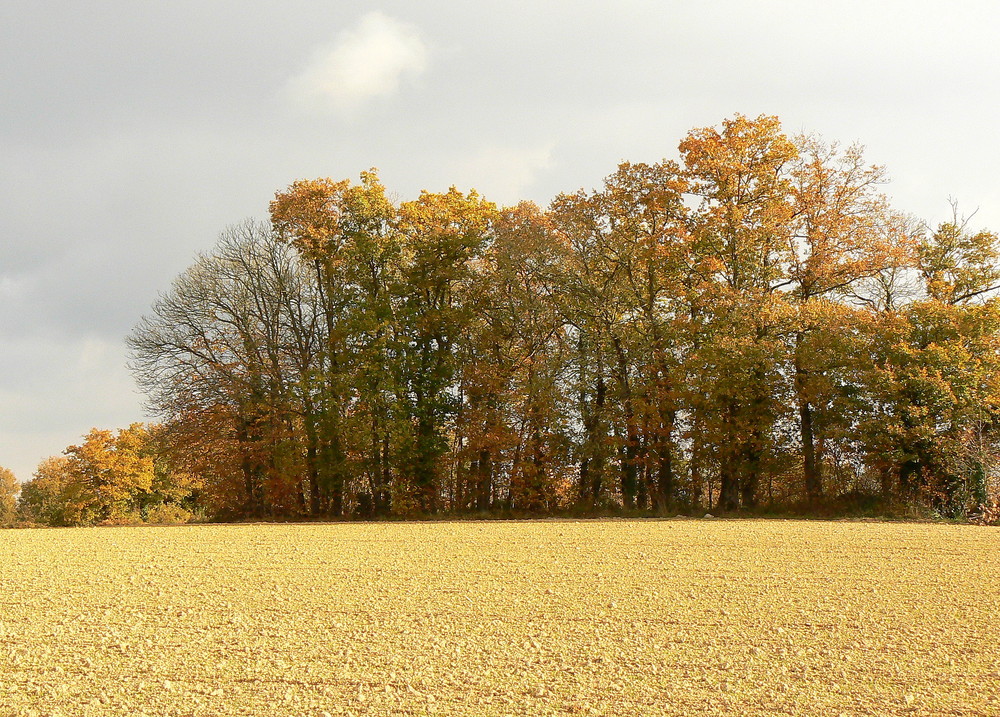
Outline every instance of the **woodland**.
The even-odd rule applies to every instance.
[[[44,462],[5,513],[31,523],[62,525],[139,521],[380,518],[433,516],[658,515],[784,511],[827,516],[865,509],[978,520],[997,520],[1000,392],[1000,240],[953,209],[951,219],[935,226],[895,210],[886,195],[887,171],[865,159],[863,148],[785,134],[777,117],[735,117],[683,137],[677,160],[621,164],[597,189],[558,195],[546,209],[529,202],[502,208],[474,191],[422,192],[415,200],[395,201],[371,169],[355,181],[301,180],[276,193],[267,222],[249,220],[230,228],[165,291],[128,337],[133,373],[159,423],[90,432],[80,444]]]

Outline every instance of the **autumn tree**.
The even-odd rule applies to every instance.
[[[988,476],[994,462],[997,420],[1000,409],[1000,305],[994,295],[1000,275],[996,264],[1000,253],[996,235],[988,231],[970,232],[967,221],[954,218],[922,236],[916,249],[917,267],[924,282],[925,298],[880,315],[876,330],[871,334],[872,370],[865,375],[870,403],[862,424],[870,461],[881,476],[883,493],[909,501],[920,500],[951,516],[981,510],[988,498]]]
[[[556,302],[575,339],[578,404],[582,426],[580,490],[582,500],[599,503],[606,479],[607,461],[613,458],[618,467],[619,489],[625,508],[646,507],[650,500],[662,509],[675,498],[674,439],[677,412],[679,340],[674,330],[683,299],[689,246],[683,193],[687,185],[675,163],[667,162],[654,165],[623,163],[598,191],[557,196],[549,213],[566,246]]]
[[[343,514],[352,461],[361,466],[366,479],[365,494],[379,513],[387,512],[391,503],[396,416],[387,399],[396,394],[394,365],[397,322],[393,320],[399,302],[395,301],[401,258],[401,236],[397,229],[398,214],[374,170],[362,173],[360,184],[324,179],[298,181],[276,196],[270,207],[272,225],[278,237],[295,247],[303,261],[312,268],[325,339],[320,345],[315,370],[309,374],[313,386],[307,398],[309,405],[305,427],[308,435],[311,478],[314,484],[312,512]],[[367,437],[361,445],[351,439],[360,434]]]
[[[142,504],[142,496],[151,492],[154,476],[153,460],[146,449],[148,435],[143,424],[134,424],[116,432],[94,428],[88,433],[81,444],[68,447],[65,452],[68,458],[67,468],[72,481],[79,485],[86,504],[84,509],[85,523],[126,519],[139,515]]]
[[[536,205],[525,202],[499,212],[491,241],[473,267],[472,291],[466,295],[472,317],[464,340],[458,348],[460,411],[456,418],[457,498],[459,507],[481,511],[506,509],[521,512],[550,512],[564,502],[562,478],[568,462],[565,415],[560,387],[564,363],[562,321],[552,301],[555,271],[562,259],[562,246],[548,218]]]
[[[350,292],[350,300],[341,320],[350,350],[344,367],[351,395],[349,412],[346,417],[348,456],[355,479],[356,509],[360,514],[387,515],[392,511],[392,495],[400,473],[397,459],[407,424],[397,401],[402,391],[400,366],[403,338],[398,317],[401,307],[401,276],[405,257],[403,239],[398,229],[397,208],[374,173],[362,173],[362,182],[346,191],[341,220],[349,241],[343,250],[344,287]]]
[[[870,402],[861,426],[872,465],[881,475],[883,492],[909,502],[922,501],[949,515],[961,515],[981,508],[987,499],[987,479],[995,453],[996,428],[1000,407],[1000,307],[994,302],[978,305],[955,306],[932,300],[914,303],[903,311],[885,316],[871,339],[873,347],[871,372],[867,377],[866,393]]]
[[[69,469],[69,459],[65,456],[55,456],[43,460],[38,466],[32,479],[23,484],[18,509],[20,517],[28,522],[54,526],[63,526],[76,525],[84,522],[86,509],[89,502],[84,494],[83,487],[75,478]]]
[[[270,206],[271,222],[278,237],[294,246],[304,261],[313,268],[324,338],[319,347],[316,370],[305,377],[313,384],[307,392],[310,410],[306,419],[310,445],[311,510],[314,514],[326,509],[334,515],[343,514],[343,497],[347,474],[347,457],[344,422],[348,400],[347,335],[344,319],[351,309],[351,295],[346,274],[346,258],[353,233],[365,220],[353,221],[351,200],[356,191],[349,180],[336,181],[325,179],[296,181],[285,191],[277,193]],[[366,186],[378,184],[373,173],[365,176]]]
[[[845,149],[823,143],[818,137],[804,136],[797,139],[799,154],[790,171],[793,195],[788,276],[791,282],[787,296],[794,308],[790,348],[806,498],[815,503],[823,494],[823,457],[815,438],[838,421],[831,409],[837,400],[838,382],[829,380],[843,367],[850,355],[830,350],[837,336],[860,317],[849,317],[850,310],[842,301],[859,283],[908,265],[914,241],[907,220],[892,211],[880,188],[886,183],[884,168],[866,164],[861,146],[854,145]]]
[[[319,347],[326,342],[314,292],[292,250],[277,239],[266,225],[250,222],[224,232],[215,251],[199,258],[154,305],[152,314],[144,318],[129,337],[133,372],[148,395],[150,407],[169,424],[213,427],[209,435],[230,447],[212,453],[231,455],[237,463],[240,511],[249,514],[305,512],[323,487],[303,479],[319,473],[315,465],[301,471],[303,459],[316,458],[316,451],[300,452],[301,425],[312,420]]]
[[[418,200],[401,204],[399,225],[405,256],[402,276],[403,284],[398,321],[404,340],[401,344],[401,362],[402,398],[411,428],[403,448],[405,474],[403,478],[417,509],[423,512],[436,512],[439,508],[438,492],[441,486],[441,458],[449,451],[448,433],[459,405],[453,389],[457,370],[458,348],[472,319],[469,297],[474,290],[473,265],[490,241],[497,218],[497,207],[473,191],[466,195],[453,188],[444,194],[422,193]]]
[[[209,514],[204,500],[206,482],[200,474],[191,470],[179,456],[169,437],[169,427],[163,424],[147,424],[142,427],[140,454],[152,461],[153,475],[150,490],[140,496],[140,510],[143,520],[150,522],[185,522],[197,518],[196,514]]]
[[[12,471],[4,467],[0,467],[0,526],[4,526],[12,524],[15,520],[17,511],[17,498],[20,488],[19,484]]]
[[[163,426],[136,423],[116,431],[93,428],[80,444],[69,446],[62,456],[51,457],[41,462],[32,479],[23,485],[18,509],[25,521],[57,526],[90,525],[97,523],[135,523],[166,516],[170,522],[186,522],[198,507],[198,483],[191,476],[178,472],[164,456]]]
[[[865,162],[862,150],[784,134],[776,117],[736,117],[691,132],[680,142],[680,162],[622,163],[597,189],[558,195],[545,212],[530,203],[500,209],[475,192],[424,192],[412,201],[394,202],[372,169],[357,181],[300,180],[274,195],[269,226],[250,222],[231,230],[174,283],[131,337],[136,374],[166,425],[156,437],[190,490],[221,515],[362,516],[450,511],[549,512],[576,503],[581,510],[695,508],[707,501],[721,510],[753,509],[761,500],[818,502],[877,481],[905,500],[932,498],[943,511],[975,504],[995,452],[993,442],[993,294],[1000,284],[996,236],[955,217],[932,231],[893,211],[883,193],[884,171]]]
[[[762,116],[752,120],[739,115],[723,122],[721,128],[711,127],[691,131],[679,146],[691,194],[700,200],[691,217],[691,229],[704,260],[701,305],[709,309],[699,314],[702,370],[709,372],[712,396],[711,405],[702,406],[703,426],[717,449],[720,479],[719,508],[725,510],[754,506],[765,460],[772,449],[772,426],[783,406],[777,399],[782,335],[787,329],[788,316],[780,291],[788,286],[793,211],[793,187],[786,168],[799,156],[796,146],[782,131],[777,117]]]
[[[927,295],[933,300],[950,305],[960,305],[979,302],[991,297],[1000,287],[1000,240],[995,232],[984,230],[974,232],[969,229],[970,218],[959,216],[957,202],[952,202],[952,220],[940,224],[935,231],[926,231],[917,246],[917,264],[925,285]]]
[[[618,328],[611,330],[615,384],[623,415],[625,442],[622,452],[622,483],[625,506],[646,508],[648,501],[660,511],[677,502],[697,503],[690,486],[682,486],[678,476],[678,413],[681,409],[681,366],[690,347],[689,333],[692,243],[684,195],[689,185],[675,161],[655,164],[624,163],[605,181],[600,200],[609,230],[608,247],[613,254],[621,277],[618,290]]]

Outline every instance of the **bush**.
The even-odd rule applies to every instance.
[[[170,503],[162,503],[148,510],[146,518],[146,523],[161,525],[175,525],[184,524],[190,522],[194,516],[191,512],[176,504]]]
[[[1000,496],[982,506],[981,512],[977,515],[972,516],[972,522],[983,525],[987,525],[1000,526]]]

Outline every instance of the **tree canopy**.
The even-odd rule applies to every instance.
[[[736,117],[693,131],[680,141],[678,160],[621,164],[599,188],[558,195],[546,209],[527,202],[501,208],[473,191],[423,192],[413,200],[394,201],[373,169],[352,180],[299,180],[275,194],[268,223],[249,221],[231,228],[165,291],[129,337],[134,373],[162,427],[93,432],[26,484],[24,502],[51,521],[106,520],[156,504],[199,505],[211,515],[330,518],[447,513],[547,514],[564,511],[736,511],[781,506],[829,512],[850,499],[916,504],[949,516],[982,515],[996,497],[1000,387],[1000,246],[996,233],[975,229],[958,212],[934,229],[894,210],[884,192],[886,171],[866,161],[863,149],[785,133],[776,117]],[[68,497],[60,515],[48,514],[48,495],[62,491]]]

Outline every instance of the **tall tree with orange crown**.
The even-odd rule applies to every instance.
[[[789,286],[791,223],[794,212],[793,187],[786,170],[799,155],[794,143],[782,132],[778,118],[766,116],[750,119],[739,115],[716,126],[691,131],[679,146],[691,193],[700,201],[691,216],[691,231],[703,256],[700,305],[706,310],[699,316],[702,370],[710,374],[711,402],[702,407],[703,425],[717,449],[720,479],[719,508],[725,510],[754,506],[765,459],[772,448],[772,426],[782,407],[776,387],[782,335],[787,329],[788,315],[781,292]]]

